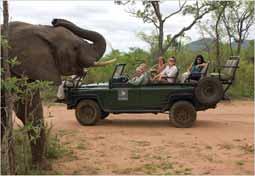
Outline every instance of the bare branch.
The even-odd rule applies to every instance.
[[[114,0],[114,4],[115,3],[118,5],[125,5],[131,2],[131,0],[126,0],[125,2],[121,0]]]
[[[212,10],[208,10],[206,11],[201,14],[197,16],[196,17],[192,22],[193,23],[191,23],[187,26],[183,28],[182,29],[182,30],[178,32],[178,33],[174,35],[170,41],[163,49],[164,52],[168,50],[167,49],[171,46],[174,41],[186,31],[192,28],[194,24],[197,24],[195,23],[205,15],[211,11]]]
[[[187,0],[185,0],[185,1],[181,6],[180,1],[180,0],[179,1],[179,9],[176,11],[172,13],[165,17],[162,21],[164,22],[169,18],[177,14],[182,11],[185,6],[187,2]]]
[[[153,23],[156,28],[159,28],[159,25],[155,22],[156,21],[151,18],[152,17],[147,16],[146,18],[152,23]]]
[[[144,16],[142,19],[148,23],[153,23],[153,25],[157,28],[159,28],[159,26],[155,20],[149,16]],[[136,12],[131,10],[130,8],[128,11],[125,11],[128,13],[134,16],[134,17],[138,17]],[[140,16],[139,18],[141,18]]]

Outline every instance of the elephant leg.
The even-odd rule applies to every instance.
[[[32,163],[36,166],[40,166],[43,164],[44,158],[45,145],[46,137],[44,124],[43,113],[43,109],[39,90],[37,90],[33,95],[33,96],[28,98],[26,102],[26,103],[20,101],[15,104],[15,109],[17,117],[22,121],[24,125],[31,123],[33,128],[28,131],[28,134],[30,141],[32,156]]]

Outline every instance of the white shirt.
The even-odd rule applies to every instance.
[[[174,83],[175,79],[174,78],[176,75],[178,71],[177,67],[175,65],[171,66],[167,65],[164,70],[160,73],[161,75],[169,77],[174,77],[172,78],[167,78],[167,81],[170,83]]]

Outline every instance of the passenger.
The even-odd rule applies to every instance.
[[[202,55],[197,55],[195,59],[191,65],[189,67],[187,71],[188,72],[183,73],[181,80],[182,83],[186,81],[193,73],[200,73],[202,70],[207,64],[204,59]]]
[[[149,73],[147,71],[148,68],[146,64],[144,63],[142,64],[138,67],[136,71],[137,71],[138,74],[129,81],[130,84],[137,85],[144,85],[148,83],[149,81]]]
[[[141,73],[141,69],[139,65],[136,69],[134,74],[131,80],[129,81],[134,81],[140,77],[142,72]]]
[[[157,69],[156,67],[157,74],[161,73],[165,68],[166,67],[164,59],[161,55],[158,59]]]
[[[158,80],[163,82],[174,83],[178,72],[178,70],[176,66],[176,58],[174,57],[170,57],[168,60],[168,62],[164,70],[153,78],[153,80]]]
[[[63,103],[65,101],[64,86],[66,82],[69,82],[67,81],[61,81],[63,82],[59,85],[57,93],[57,99],[53,102],[58,103]],[[78,80],[78,76],[77,75],[73,75],[70,77],[74,82],[76,84]]]

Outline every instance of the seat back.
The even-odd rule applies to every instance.
[[[208,62],[203,68],[201,71],[201,78],[199,79],[206,77],[207,75],[208,70],[210,62]]]
[[[221,74],[222,73],[228,77],[228,80],[234,80],[235,78],[235,74],[239,64],[240,59],[234,59],[230,58],[232,59],[227,60],[224,66],[221,66],[224,68],[221,70]]]
[[[180,69],[177,67],[177,72],[174,78],[174,83],[176,83],[178,78]]]

